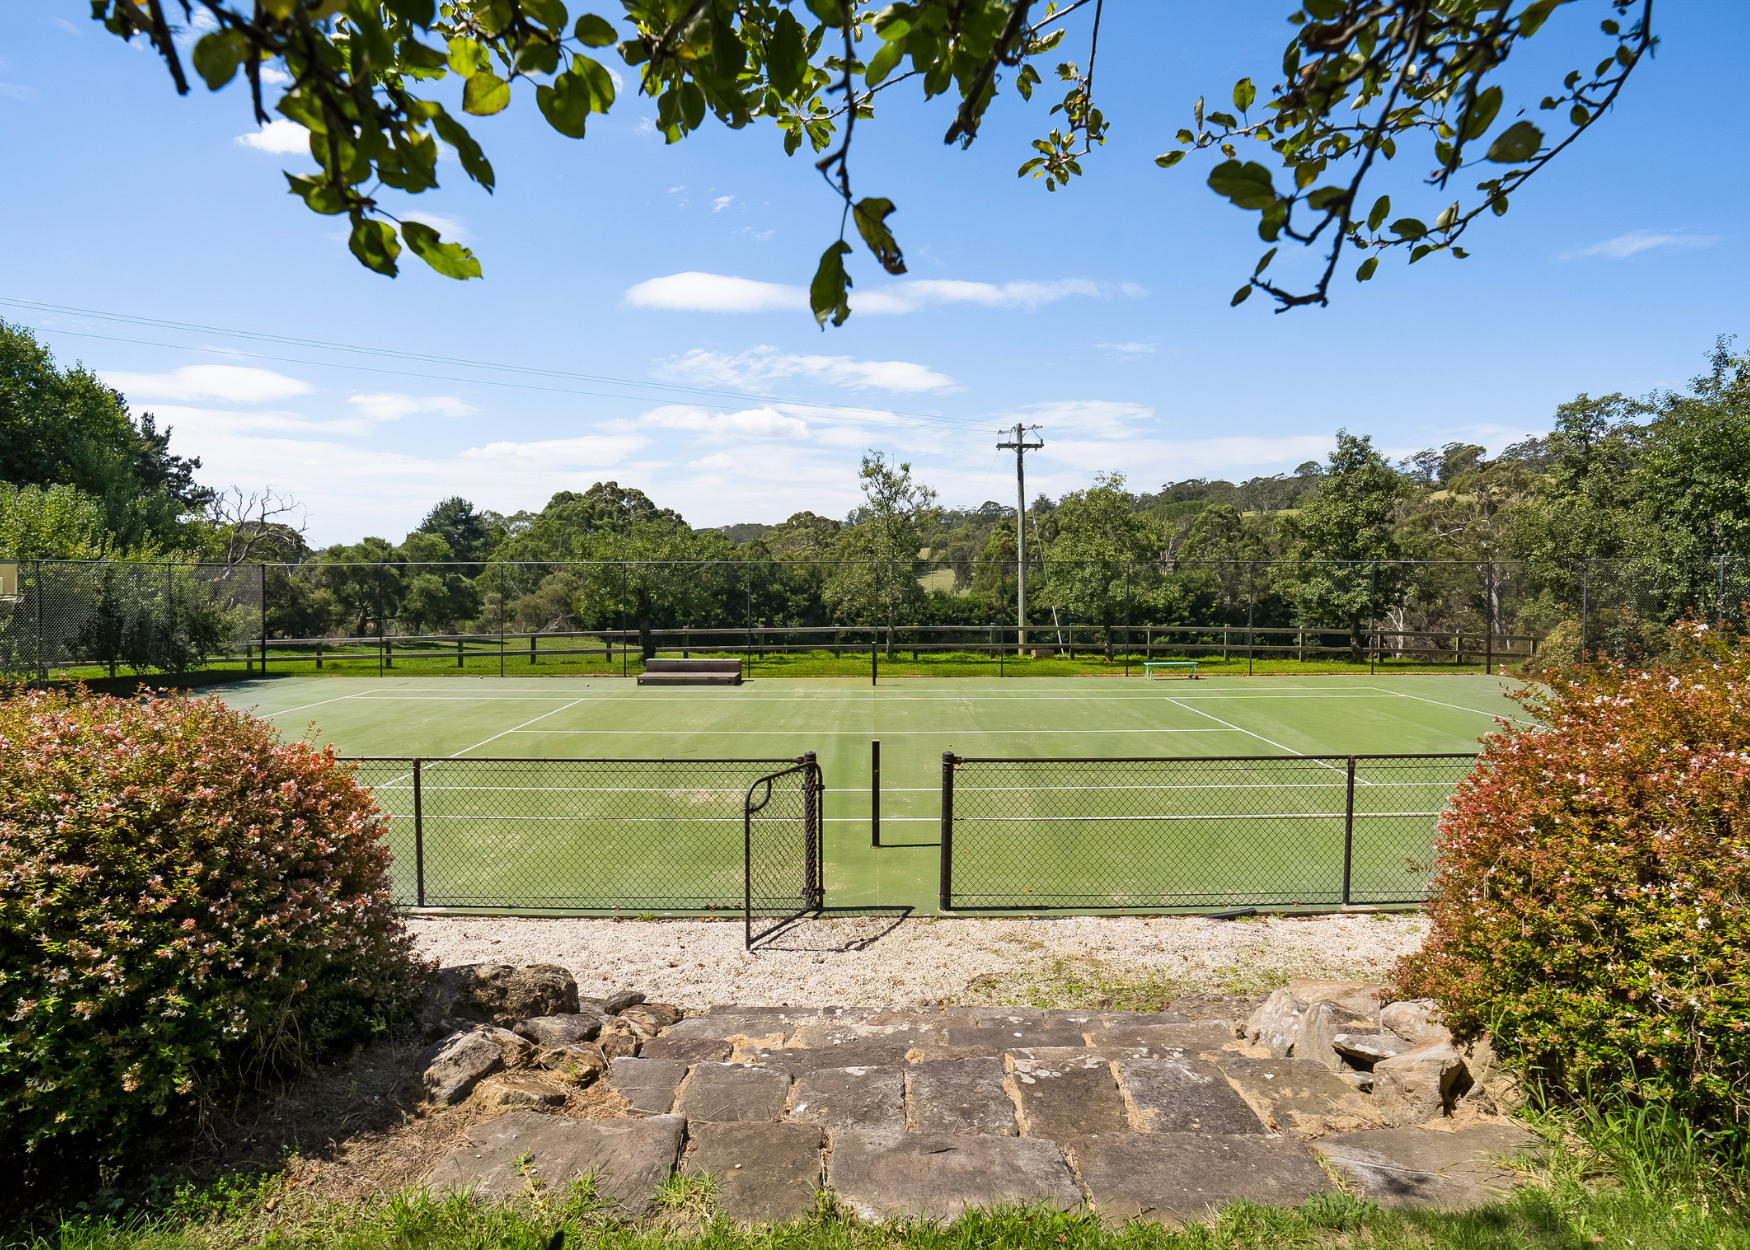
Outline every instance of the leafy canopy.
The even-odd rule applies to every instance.
[[[841,208],[838,235],[824,251],[809,290],[815,320],[840,325],[851,313],[850,228],[890,275],[907,272],[887,197],[853,195],[849,156],[856,121],[874,118],[877,95],[911,79],[927,99],[952,93],[956,105],[942,141],[970,145],[1004,84],[1026,101],[1045,79],[1038,65],[1067,40],[1072,15],[1085,24],[1087,64],[1061,59],[1049,73],[1066,91],[1049,113],[1061,117],[1017,171],[1055,191],[1083,173],[1081,161],[1105,141],[1109,125],[1093,94],[1103,0],[898,0],[621,0],[629,33],[593,12],[574,17],[561,0],[180,0],[184,16],[205,28],[188,59],[211,91],[245,76],[257,122],[269,122],[264,65],[290,77],[273,110],[308,129],[313,172],[286,175],[290,190],[314,212],[349,218],[351,251],[363,266],[393,277],[406,249],[441,274],[461,280],[482,275],[473,252],[416,220],[396,220],[374,196],[378,186],[416,194],[437,186],[439,141],[452,147],[466,176],[491,193],[497,177],[481,143],[443,104],[422,93],[447,76],[463,78],[462,112],[484,118],[509,109],[519,79],[533,87],[536,108],[555,131],[577,140],[617,99],[612,74],[592,53],[607,48],[637,74],[637,91],[657,101],[657,123],[670,144],[701,128],[708,113],[733,130],[769,121],[791,155],[806,141]],[[1211,148],[1225,158],[1208,173],[1210,189],[1259,218],[1259,236],[1270,245],[1232,303],[1263,289],[1283,308],[1323,303],[1346,247],[1365,253],[1355,278],[1370,280],[1385,249],[1407,249],[1411,264],[1441,250],[1463,259],[1458,241],[1479,216],[1505,214],[1510,196],[1598,120],[1657,41],[1650,28],[1651,0],[1588,0],[1604,36],[1594,68],[1572,70],[1537,106],[1556,115],[1540,126],[1510,107],[1497,77],[1516,48],[1543,28],[1564,0],[1307,0],[1293,13],[1279,80],[1263,98],[1251,76],[1231,88],[1232,114],[1196,101],[1177,147],[1155,159],[1164,169]],[[190,84],[166,9],[158,0],[92,0],[93,16],[122,39],[144,36],[162,56],[179,93]],[[1395,211],[1388,194],[1367,202],[1362,189],[1402,148],[1442,201],[1469,169],[1482,174],[1473,194],[1415,216]],[[1328,250],[1316,284],[1296,293],[1262,276],[1284,241]],[[1567,134],[1548,134],[1564,118]]]

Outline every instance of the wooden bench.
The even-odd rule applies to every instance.
[[[739,658],[724,658],[669,659],[653,658],[645,661],[644,670],[637,678],[637,685],[688,685],[737,686],[742,684],[742,666]]]
[[[1188,677],[1193,680],[1197,679],[1197,669],[1198,661],[1144,661],[1144,677],[1152,677],[1155,669],[1166,669],[1186,668],[1190,670]]]

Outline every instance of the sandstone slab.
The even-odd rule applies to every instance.
[[[1350,1059],[1373,1064],[1389,1058],[1410,1048],[1413,1044],[1392,1033],[1383,1031],[1374,1033],[1337,1033],[1332,1038],[1333,1048],[1340,1054]]]
[[[1313,1138],[1332,1132],[1357,1131],[1385,1126],[1383,1116],[1355,1086],[1321,1065],[1305,1060],[1286,1058],[1259,1058],[1231,1052],[1205,1052],[1204,1057],[1213,1063],[1254,1110],[1268,1129],[1301,1138]]]
[[[666,1037],[729,1040],[744,1038],[770,1045],[780,1045],[797,1031],[799,1024],[779,1014],[756,1015],[751,1014],[711,1014],[683,1019],[667,1027],[662,1034]]]
[[[1310,1004],[1285,988],[1273,992],[1248,1024],[1248,1036],[1255,1037],[1256,1044],[1266,1048],[1272,1058],[1286,1058],[1290,1053],[1298,1030],[1299,1018]]]
[[[1309,1059],[1332,1071],[1343,1069],[1343,1060],[1335,1046],[1335,1038],[1340,1034],[1355,1034],[1365,1030],[1377,1031],[1377,1025],[1323,1000],[1311,1004],[1300,1017],[1296,1029],[1292,1052],[1294,1057]]]
[[[1408,1128],[1331,1135],[1311,1144],[1313,1150],[1356,1181],[1364,1197],[1386,1206],[1462,1209],[1498,1200],[1513,1185],[1513,1172],[1501,1164],[1501,1158],[1536,1146],[1535,1135],[1511,1125],[1479,1124],[1450,1133]]]
[[[421,1055],[422,1083],[428,1100],[441,1105],[452,1105],[468,1097],[480,1080],[504,1066],[500,1048],[482,1031],[472,1030],[454,1033],[430,1047]]]
[[[1375,1023],[1379,1021],[1382,1004],[1390,993],[1379,983],[1309,978],[1291,980],[1285,989],[1308,1004],[1328,1003],[1339,1011]]]
[[[542,1075],[524,1072],[494,1074],[482,1080],[475,1089],[474,1097],[478,1105],[487,1110],[560,1108],[567,1102],[567,1093],[557,1082]]]
[[[545,1016],[578,1013],[580,1004],[575,980],[569,971],[557,965],[535,964],[521,967],[509,965],[477,965],[456,995],[455,1008],[460,1013],[507,1028],[522,1020]]]
[[[1121,1025],[1097,1032],[1090,1030],[1087,1036],[1091,1044],[1110,1050],[1118,1048],[1143,1048],[1148,1058],[1184,1052],[1195,1053],[1205,1049],[1216,1049],[1236,1041],[1226,1021],[1208,1020],[1201,1022],[1176,1024]]]
[[[1113,1074],[1110,1061],[1086,1050],[1038,1048],[1029,1053],[1045,1058],[1027,1058],[1011,1055],[1013,1086],[1018,1096],[1024,1135],[1061,1141],[1071,1137],[1129,1132],[1124,1102]]]
[[[511,1031],[542,1048],[554,1048],[594,1039],[600,1033],[604,1018],[598,1013],[580,1013],[535,1017],[517,1022]]]
[[[426,1176],[424,1184],[434,1192],[470,1190],[483,1197],[504,1199],[524,1195],[533,1184],[554,1193],[579,1176],[594,1175],[597,1193],[613,1202],[625,1218],[638,1219],[653,1213],[652,1195],[674,1169],[683,1142],[684,1120],[674,1115],[640,1119],[585,1121],[528,1111],[516,1111],[465,1129],[464,1142]]]
[[[1381,1026],[1414,1044],[1435,1040],[1450,1040],[1451,1033],[1440,1020],[1439,1010],[1432,1000],[1422,999],[1392,1003],[1383,1009],[1380,1015]]]
[[[774,1122],[781,1118],[790,1087],[790,1074],[781,1070],[722,1063],[706,1063],[694,1066],[675,1106],[676,1114],[683,1115],[690,1123],[729,1123],[747,1121]]]
[[[536,1057],[537,1065],[553,1073],[561,1079],[576,1085],[587,1085],[606,1071],[608,1061],[599,1048],[590,1043],[580,1043],[542,1051]]]
[[[705,1062],[721,1062],[729,1060],[733,1048],[729,1042],[715,1039],[675,1037],[664,1035],[643,1042],[638,1052],[641,1058],[672,1060],[690,1064]]]
[[[1121,1089],[1125,1097],[1132,1127],[1140,1133],[1198,1133],[1232,1135],[1263,1134],[1267,1131],[1255,1111],[1227,1081],[1219,1068],[1204,1060],[1180,1058],[1123,1060],[1117,1064]]]
[[[824,1133],[816,1124],[712,1123],[693,1126],[682,1166],[688,1174],[709,1174],[718,1180],[717,1213],[742,1223],[780,1223],[814,1211],[822,1177]]]
[[[1186,1016],[1190,1021],[1219,1020],[1234,1024],[1243,1024],[1263,1003],[1265,996],[1235,996],[1207,993],[1194,993],[1179,997],[1167,1004],[1166,1012]]]
[[[834,1135],[828,1179],[840,1202],[865,1220],[914,1217],[948,1222],[970,1207],[1040,1203],[1073,1211],[1082,1199],[1057,1144],[1046,1140],[996,1136],[970,1136],[930,1133],[910,1135],[896,1144],[851,1130]]]
[[[816,1069],[797,1076],[791,1093],[789,1120],[817,1124],[833,1135],[846,1130],[859,1130],[872,1140],[881,1136],[896,1141],[906,1135],[905,1104],[905,1070],[899,1066],[862,1066]]]
[[[1067,1147],[1082,1183],[1103,1220],[1115,1226],[1129,1220],[1186,1223],[1204,1219],[1221,1206],[1241,1200],[1285,1206],[1297,1205],[1313,1194],[1333,1189],[1329,1178],[1298,1143],[1269,1136],[1168,1133],[1094,1137],[1071,1141]]]
[[[912,1064],[907,1071],[907,1119],[911,1131],[922,1134],[1017,1136],[1014,1105],[1004,1087],[1004,1062],[995,1056],[960,1059],[932,1060]]]
[[[620,1010],[617,1014],[622,1018],[640,1025],[653,1034],[679,1021],[686,1015],[682,1008],[670,1004],[652,1003],[642,1003]]]
[[[1396,1126],[1408,1126],[1426,1123],[1445,1114],[1459,1095],[1471,1084],[1463,1058],[1449,1040],[1429,1039],[1375,1064],[1373,1071],[1375,1100],[1386,1119]]]
[[[677,1061],[618,1057],[609,1064],[607,1077],[610,1088],[625,1098],[635,1111],[647,1115],[669,1114],[672,1110],[677,1089],[686,1077],[688,1065]]]
[[[1063,1023],[1018,1020],[1011,1023],[984,1025],[972,1028],[951,1028],[942,1031],[945,1045],[959,1047],[990,1047],[999,1050],[1022,1046],[1040,1046],[1071,1047],[1084,1045],[1083,1029]]]

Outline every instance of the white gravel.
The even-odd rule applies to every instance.
[[[693,1010],[713,1004],[905,1006],[936,1002],[1013,1001],[1033,987],[1052,985],[1058,961],[1120,977],[1151,972],[1185,990],[1251,992],[1289,976],[1329,976],[1384,981],[1397,957],[1420,948],[1429,926],[1421,916],[1343,915],[1230,921],[1189,918],[1080,917],[1048,920],[991,919],[829,919],[803,922],[747,954],[740,922],[500,918],[419,918],[408,921],[422,955],[446,966],[473,963],[555,963],[572,971],[583,995],[601,997],[626,988]]]

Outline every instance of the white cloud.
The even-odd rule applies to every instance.
[[[161,427],[173,426],[177,433],[177,445],[200,445],[204,449],[212,439],[232,438],[252,432],[308,436],[313,434],[360,436],[371,434],[373,422],[367,419],[345,418],[324,420],[311,418],[301,413],[276,409],[225,409],[154,403],[152,409]]]
[[[697,470],[716,471],[724,472],[741,469],[741,465],[734,457],[726,453],[717,453],[697,460],[689,461],[687,467]]]
[[[1111,359],[1134,359],[1144,355],[1151,355],[1157,353],[1158,345],[1152,343],[1129,342],[1125,343],[1100,343],[1095,345],[1106,352]]]
[[[1111,288],[1090,280],[1016,281],[1001,284],[945,279],[918,279],[851,293],[852,311],[873,314],[906,314],[931,306],[969,304],[992,308],[1032,309],[1070,297],[1108,298],[1114,289],[1133,296],[1147,293],[1140,288]],[[707,312],[757,312],[806,309],[808,295],[802,287],[756,281],[733,276],[691,271],[644,281],[627,290],[626,299],[633,306]]]
[[[477,409],[457,398],[449,396],[419,397],[402,393],[361,393],[349,396],[349,402],[365,417],[379,421],[393,420],[420,413],[430,413],[450,417],[463,417],[473,414]]]
[[[238,136],[235,142],[262,151],[278,154],[308,153],[309,132],[304,126],[284,118],[271,121],[254,133]]]
[[[280,87],[291,85],[294,80],[293,76],[280,66],[266,61],[261,65],[259,71],[261,80],[264,85]]]
[[[729,206],[735,198],[732,194],[715,198],[713,201],[713,213],[721,212]]]
[[[24,101],[34,100],[40,93],[36,88],[26,85],[0,82],[0,95]]]
[[[735,355],[695,349],[658,363],[657,375],[671,379],[741,388],[761,387],[777,380],[805,377],[852,389],[871,388],[910,393],[955,391],[960,389],[950,378],[923,365],[904,361],[867,361],[845,356],[800,355],[761,345]]]
[[[542,466],[552,468],[582,468],[592,471],[614,465],[644,445],[647,440],[631,437],[584,436],[568,439],[519,442],[502,441],[466,450],[460,454],[468,460]]]
[[[308,393],[314,388],[302,381],[267,369],[222,365],[183,366],[163,374],[106,372],[101,375],[106,383],[121,391],[131,400],[157,399],[172,400],[216,400],[239,403],[259,403]]]
[[[701,407],[686,405],[666,405],[641,414],[638,420],[641,425],[709,434],[717,438],[762,439],[802,439],[810,437],[807,421],[783,413],[769,406],[729,413],[711,411]]]
[[[1682,232],[1662,232],[1644,229],[1629,232],[1595,244],[1564,253],[1563,260],[1591,256],[1601,256],[1612,259],[1625,259],[1644,251],[1655,250],[1694,250],[1710,247],[1721,241],[1718,236],[1695,235]]]
[[[807,310],[807,291],[799,287],[694,271],[688,271],[640,282],[627,290],[625,300],[636,307],[692,311],[742,313]]]

